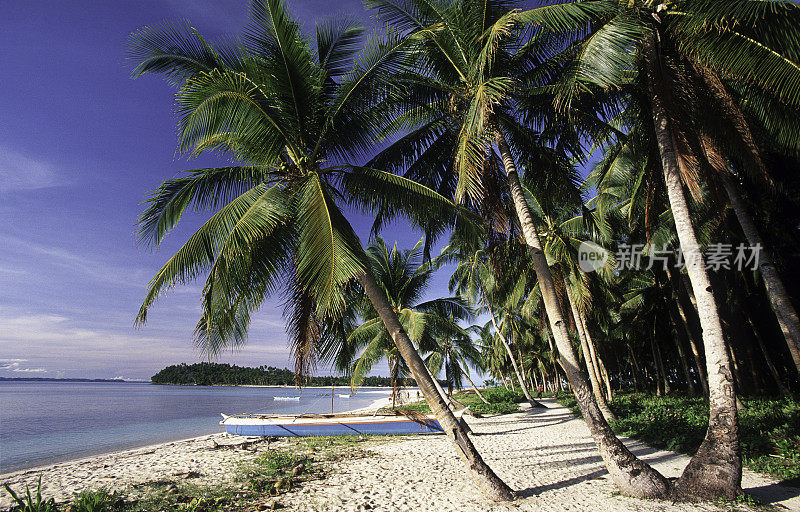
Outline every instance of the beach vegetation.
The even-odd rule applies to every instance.
[[[30,487],[26,485],[24,494],[18,494],[7,484],[4,485],[5,490],[10,494],[16,505],[13,508],[14,512],[57,512],[56,504],[53,498],[43,498],[41,490],[42,478],[40,474],[38,481],[36,491],[32,495]]]
[[[482,390],[482,394],[486,398],[486,402],[480,399],[474,391],[466,391],[454,393],[453,398],[456,404],[467,407],[474,413],[481,414],[507,414],[519,411],[519,404],[526,401],[525,396],[518,390],[510,390],[500,387],[495,387]],[[429,406],[424,402],[418,402],[409,404],[403,404],[400,409],[407,409],[422,412],[430,412]]]
[[[125,510],[125,502],[124,497],[121,493],[101,488],[102,489],[81,491],[66,508],[66,512],[115,512]]]
[[[708,405],[702,398],[687,396],[667,396],[661,397],[640,393],[618,393],[611,405],[618,419],[610,424],[618,434],[633,437],[659,448],[691,454],[695,453],[703,441],[708,421]],[[790,397],[775,399],[756,397],[743,397],[743,407],[739,411],[742,446],[742,454],[744,465],[757,472],[769,474],[780,480],[797,482],[800,477],[800,402]],[[565,395],[559,399],[562,404],[577,412],[574,397]]]
[[[308,474],[310,471],[311,459],[294,451],[278,450],[268,451],[249,461],[241,463],[238,472],[238,479],[243,480],[250,491],[263,494],[276,495],[291,490],[295,483],[295,479],[300,478],[303,473]]]
[[[404,330],[425,356],[425,363],[436,384],[439,374],[444,370],[444,381],[450,394],[454,387],[460,387],[470,364],[477,365],[479,355],[468,331],[459,323],[472,321],[475,314],[460,296],[438,297],[420,300],[429,287],[440,258],[425,260],[422,239],[410,250],[399,250],[396,246],[389,248],[381,237],[377,237],[366,250],[378,284],[386,293],[398,315]],[[375,364],[382,360],[388,361],[393,405],[400,387],[412,375],[375,308],[360,288],[351,287],[345,314],[340,317],[336,329],[346,334],[334,338],[320,349],[320,357],[323,362],[330,362],[335,370],[350,377],[350,386],[354,389],[362,385]],[[437,389],[444,396],[444,389]]]

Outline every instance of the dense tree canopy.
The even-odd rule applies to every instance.
[[[507,501],[512,492],[481,458],[431,374],[443,367],[451,385],[471,365],[508,387],[520,386],[534,408],[530,389],[571,390],[615,485],[626,495],[649,498],[734,498],[741,488],[740,396],[790,394],[800,388],[800,279],[800,39],[800,6],[780,0],[587,0],[527,6],[521,2],[492,0],[368,0],[365,5],[388,29],[361,48],[361,29],[349,23],[321,22],[312,45],[280,0],[252,1],[252,23],[241,44],[213,46],[193,30],[179,27],[147,28],[134,36],[135,73],[161,73],[176,85],[181,151],[193,154],[214,150],[232,158],[232,167],[199,170],[167,181],[153,193],[140,220],[142,239],[156,247],[190,207],[212,216],[154,278],[137,320],[143,322],[155,299],[173,285],[206,277],[196,341],[208,355],[245,342],[251,313],[271,294],[283,290],[290,343],[298,360],[294,378],[304,380],[317,361],[336,362],[340,371],[359,382],[375,361],[388,357],[393,376],[412,375],[487,498]],[[610,428],[615,392],[628,389],[703,396],[708,426],[703,440],[681,477],[672,482],[630,452]],[[407,251],[388,248],[380,238],[366,251],[346,218],[353,208],[374,216],[373,235],[401,216],[426,235],[424,244]],[[423,300],[422,291],[433,271],[454,263],[451,291],[459,296]],[[172,378],[202,380],[208,370],[234,382],[245,369],[198,365],[171,367]],[[486,326],[468,327],[467,304],[485,316]],[[439,258],[431,258],[432,242],[450,235],[450,244]],[[269,368],[257,371],[283,380],[286,372]]]

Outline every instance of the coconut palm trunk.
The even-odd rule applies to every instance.
[[[561,365],[565,372],[579,407],[612,479],[623,494],[643,498],[657,498],[666,496],[670,486],[666,479],[651,467],[634,456],[614,434],[594,400],[585,374],[581,369],[570,341],[566,323],[556,293],[552,274],[546,260],[536,228],[520,182],[512,155],[502,133],[498,131],[496,141],[502,158],[517,216],[532,258],[532,262],[540,287],[546,312],[561,359]]]
[[[565,285],[566,293],[575,322],[576,328],[581,345],[593,393],[598,406],[606,421],[613,421],[617,418],[610,409],[608,405],[602,390],[600,377],[598,369],[594,362],[586,334],[583,327],[583,323],[580,319],[580,314],[572,298],[572,294],[569,290],[569,283],[565,280]]]
[[[395,311],[384,293],[379,286],[370,270],[358,275],[358,280],[370,301],[380,317],[415,379],[426,400],[446,434],[456,446],[459,454],[468,465],[471,475],[482,490],[487,498],[499,501],[508,501],[513,499],[513,492],[493,471],[484,461],[461,425],[438,390],[427,368],[408,335],[403,328]]]
[[[484,397],[471,379],[468,373],[462,368],[461,371],[469,383],[471,387],[475,392],[478,397],[485,403],[488,404],[488,400]]]
[[[770,373],[778,388],[781,395],[784,396],[789,396],[790,392],[786,385],[784,384],[768,350],[761,334],[756,324],[753,319],[749,309],[745,308],[745,314],[752,329],[762,355],[766,363]]]
[[[426,364],[425,369],[434,386],[442,399],[446,402],[451,410],[456,410],[461,404],[457,402],[449,395],[446,392],[442,387],[438,379],[434,376]]]
[[[684,348],[684,339],[688,344],[692,343],[687,339],[690,335],[688,327],[680,318],[675,303],[667,298],[666,303],[671,321],[675,330],[675,336],[674,341],[680,360],[683,372],[687,382],[687,389],[691,397],[698,395],[697,387],[690,370],[690,366]],[[698,373],[701,366],[698,361]],[[666,292],[663,286],[661,288],[662,292]]]
[[[606,389],[606,400],[609,401],[613,400],[613,393],[609,376],[602,358],[597,353],[597,349],[592,337],[584,314],[578,309],[578,316],[592,357],[595,368],[598,373],[599,380],[602,380]]]
[[[519,384],[526,399],[532,407],[545,407],[540,403],[538,402],[531,396],[523,376],[514,356],[510,346],[497,321],[496,316],[492,308],[487,299],[486,300],[487,310],[489,311],[492,324],[497,332],[498,336],[508,355]]]
[[[547,339],[552,356],[551,360],[553,368],[553,373],[555,381],[556,386],[555,391],[557,393],[561,391],[561,382],[557,367],[557,354],[553,344],[552,337],[549,328],[545,325],[544,329]]]
[[[631,371],[634,383],[634,388],[638,393],[639,389],[639,377],[640,371],[637,360],[630,342],[626,343],[630,357],[631,367]]]
[[[719,173],[724,188],[747,241],[752,247],[759,246],[760,252],[757,265],[768,296],[769,301],[792,357],[796,368],[800,373],[800,320],[788,294],[770,253],[765,246],[747,208],[741,198],[735,185],[727,175],[725,170]],[[707,66],[702,66],[693,61],[693,66],[697,74],[714,93],[714,97],[721,105],[723,110],[727,115],[733,127],[749,150],[750,156],[750,165],[765,176],[767,172],[742,111],[730,95],[717,74]]]
[[[757,263],[769,300],[770,305],[775,315],[788,347],[796,368],[800,373],[800,321],[797,313],[792,304],[782,280],[775,266],[770,252],[766,249],[762,239],[740,196],[736,187],[727,176],[722,175],[722,182],[731,205],[747,240],[751,247],[761,247]]]
[[[656,332],[654,328],[653,336],[650,337],[650,345],[656,371],[657,387],[657,395],[662,396],[670,393],[671,389],[664,367],[660,351],[656,343]]]
[[[731,373],[731,362],[728,356],[717,305],[702,253],[693,228],[681,178],[676,146],[667,115],[666,101],[659,86],[660,78],[654,40],[648,38],[644,45],[644,54],[653,123],[670,205],[678,238],[682,249],[689,278],[696,298],[703,334],[709,390],[709,426],[703,442],[674,486],[678,496],[734,499],[740,488],[742,471],[739,443],[738,420],[736,405],[736,395]]]
[[[695,382],[691,374],[688,359],[682,346],[682,337],[679,333],[674,340],[684,376],[687,382],[687,390],[690,396],[696,396],[698,392]],[[679,328],[677,323],[675,326],[677,335]]]
[[[606,389],[606,395],[607,401],[613,401],[613,391],[609,374],[602,359],[599,355],[596,356],[599,367],[604,384]],[[595,350],[596,349],[590,336],[588,336],[588,330],[584,328],[587,333],[587,338],[590,345],[590,349]]]
[[[708,383],[699,345],[695,337],[695,335],[689,323],[686,309],[683,302],[683,299],[680,294],[680,288],[675,288],[674,303],[689,341],[689,345],[698,371],[698,375],[701,385],[703,394],[707,397],[708,391]],[[674,282],[675,269],[670,269],[670,279]],[[678,275],[679,284],[682,280]]]

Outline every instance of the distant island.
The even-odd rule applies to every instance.
[[[202,362],[202,363],[172,365],[161,370],[150,379],[153,384],[180,385],[295,385],[295,376],[293,371],[285,368],[281,369],[269,366],[263,366],[255,368],[227,364]],[[305,379],[303,385],[308,386],[350,386],[350,381],[349,377],[335,376],[314,376]],[[371,376],[365,378],[362,385],[368,387],[386,387],[391,386],[391,379],[387,377]],[[400,385],[414,385],[409,381],[401,380]]]

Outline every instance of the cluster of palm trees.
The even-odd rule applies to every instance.
[[[230,157],[230,167],[193,170],[167,181],[153,192],[140,219],[140,237],[156,247],[189,209],[213,214],[155,276],[136,320],[142,323],[156,298],[176,284],[205,278],[195,342],[209,357],[246,341],[250,316],[268,296],[281,293],[298,375],[306,374],[320,359],[361,378],[379,358],[388,357],[392,376],[411,375],[488,499],[511,500],[513,492],[488,466],[453,413],[448,396],[435,377],[444,367],[447,381],[457,386],[470,365],[523,389],[534,406],[529,384],[571,389],[612,478],[622,493],[636,497],[685,499],[735,497],[741,481],[736,394],[767,385],[784,392],[800,366],[800,322],[779,268],[798,259],[769,249],[797,248],[797,176],[800,136],[800,9],[793,2],[761,0],[578,0],[531,7],[502,0],[367,0],[364,5],[386,29],[364,40],[363,28],[350,21],[324,21],[309,38],[281,0],[252,0],[250,24],[239,42],[213,45],[188,25],[145,27],[131,37],[134,74],[160,73],[178,88],[179,150],[192,156],[210,150]],[[613,388],[651,386],[664,393],[676,388],[707,396],[710,424],[704,441],[678,481],[672,482],[633,455],[608,427]],[[375,216],[374,232],[400,216],[426,236],[412,251],[391,250],[378,238],[366,250],[347,218],[354,210]],[[757,271],[733,269],[710,273],[702,250],[719,243],[761,245]],[[432,271],[454,263],[450,297],[420,301]],[[580,246],[588,242],[612,255],[594,273],[580,266]],[[617,266],[613,256],[623,246],[641,247],[643,266]],[[490,324],[473,332],[461,325],[480,311]],[[771,383],[752,364],[756,352],[769,364]],[[431,259],[432,244],[449,235],[446,251]],[[580,179],[579,167],[592,167],[588,178]],[[482,351],[471,342],[473,333],[482,341]]]

